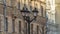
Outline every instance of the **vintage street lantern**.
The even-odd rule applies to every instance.
[[[34,19],[35,21],[38,14],[38,11],[36,7],[33,11],[32,10],[34,17],[34,18],[30,20],[30,18],[29,14],[31,14],[29,10],[28,12],[28,8],[24,7],[23,6],[23,10],[21,10],[21,13],[25,21],[26,20],[28,24],[28,34],[30,34],[30,24]]]

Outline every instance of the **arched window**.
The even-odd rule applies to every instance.
[[[12,19],[12,29],[13,31],[11,32],[15,33],[15,19]]]
[[[18,8],[20,11],[20,2],[18,2]]]
[[[27,23],[24,24],[24,29],[25,29],[24,33],[27,34]]]
[[[41,6],[41,15],[43,18],[43,6]]]
[[[32,6],[30,6],[30,11],[32,11]]]
[[[21,21],[19,21],[19,34],[21,34]]]
[[[37,24],[37,34],[39,34],[39,26]]]
[[[33,34],[33,24],[31,24],[31,34]]]
[[[8,18],[6,16],[6,32],[8,32]]]

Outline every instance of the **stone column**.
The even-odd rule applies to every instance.
[[[49,31],[48,32],[47,30],[48,34],[55,34],[57,32],[51,31],[55,29],[53,29],[55,25],[53,24],[57,24],[55,22],[55,0],[46,0],[46,10],[47,8],[46,13],[48,19],[47,23],[47,27]],[[52,28],[52,26],[53,26],[53,27]]]

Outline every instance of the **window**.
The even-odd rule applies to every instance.
[[[24,26],[25,32],[24,30],[25,34],[27,34],[27,24],[26,22]]]
[[[19,34],[21,34],[21,21],[19,21]]]
[[[33,34],[33,24],[31,24],[31,34]]]
[[[39,4],[35,3],[35,6],[38,10],[38,5]]]
[[[6,18],[6,33],[8,30],[8,18]]]
[[[20,9],[20,2],[18,2],[18,9]]]
[[[42,26],[42,34],[44,34],[44,26]]]
[[[37,34],[39,34],[39,26],[37,24]]]
[[[13,34],[15,31],[15,19],[12,19],[12,24]]]
[[[43,6],[41,6],[41,14],[43,18]]]
[[[30,6],[30,11],[32,11],[32,6]]]

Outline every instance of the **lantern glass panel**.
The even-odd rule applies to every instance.
[[[34,16],[37,16],[37,14],[38,13],[34,12]]]
[[[25,12],[22,12],[22,16],[25,16]]]
[[[29,16],[30,13],[28,12],[26,12],[26,16]]]
[[[29,16],[29,14],[26,14],[26,16]]]

